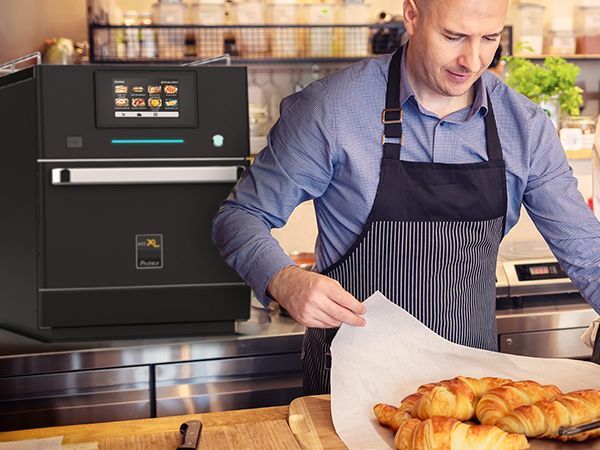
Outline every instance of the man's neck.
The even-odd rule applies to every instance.
[[[424,83],[416,81],[418,77],[415,71],[414,55],[412,54],[410,45],[407,50],[406,72],[408,76],[408,81],[420,105],[429,111],[441,118],[445,117],[452,113],[462,109],[472,104],[475,96],[475,84],[463,95],[459,97],[444,96],[429,89]]]

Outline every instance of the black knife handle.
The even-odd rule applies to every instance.
[[[202,422],[199,420],[191,420],[184,423],[180,426],[180,432],[183,436],[183,441],[181,445],[176,450],[197,450],[199,445],[201,435],[202,427]]]

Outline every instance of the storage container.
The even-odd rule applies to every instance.
[[[185,34],[184,29],[178,28],[157,29],[158,57],[162,59],[173,60],[179,60],[183,59],[185,52]],[[186,6],[179,0],[162,0],[152,6],[153,16],[153,23],[157,25],[184,25],[186,22]]]
[[[225,4],[224,0],[202,0],[202,1],[191,4],[189,20],[191,24],[205,26],[221,26],[225,25]],[[195,28],[195,35],[196,55],[200,58],[207,58],[217,56],[224,53],[224,28]]]
[[[342,35],[342,50],[340,56],[353,57],[367,56],[369,53],[369,27],[344,27]],[[365,24],[369,22],[368,18],[369,14],[369,5],[363,3],[353,2],[345,2],[338,5],[338,23],[342,25],[350,25]]]
[[[596,121],[593,117],[587,116],[568,116],[563,119],[561,126],[560,133],[561,142],[565,150],[591,150],[594,144],[596,129]]]
[[[307,50],[308,56],[321,57],[329,57],[333,56],[333,27],[327,27],[322,25],[333,25],[335,22],[335,4],[331,3],[321,3],[319,4],[310,4],[306,5],[306,9],[307,25],[310,27],[307,38]]]
[[[518,7],[518,13],[515,25],[515,33],[516,37],[515,41],[518,45],[520,42],[531,49],[515,47],[515,54],[522,55],[541,54],[543,49],[544,25],[544,18],[545,6],[538,3],[528,2],[521,2]]]
[[[582,0],[576,14],[577,46],[577,53],[584,54],[600,54],[600,0]]]
[[[273,57],[297,57],[299,53],[299,29],[294,27],[285,28],[284,25],[297,25],[299,21],[299,7],[296,0],[274,0],[269,6],[269,13],[268,15],[270,23],[277,26],[271,30],[271,53]]]
[[[573,22],[572,17],[555,17],[552,21],[552,25],[547,35],[546,40],[545,53],[552,55],[571,55],[575,53],[576,49],[576,41],[573,26]]]
[[[252,27],[242,28],[236,34],[238,48],[242,57],[258,57],[268,55],[269,48],[266,30],[261,27]],[[262,1],[251,0],[248,1],[236,3],[234,7],[234,13],[237,24],[242,26],[247,25],[266,25],[266,21],[265,6]]]

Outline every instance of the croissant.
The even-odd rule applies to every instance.
[[[564,441],[571,440],[580,441],[594,437],[600,437],[600,430],[594,430],[571,436],[558,436],[558,430],[560,426],[572,426],[600,419],[600,390],[580,390],[556,397],[551,401],[542,401],[534,404],[519,407],[497,421],[495,425],[506,431],[525,434],[527,436],[539,438],[557,438]]]
[[[381,403],[375,405],[373,409],[376,416],[380,424],[390,428],[395,432],[403,422],[412,418],[411,411],[416,401],[420,398],[422,394],[416,393],[408,396],[402,400],[401,405],[397,408],[393,406]]]
[[[523,405],[529,405],[540,401],[549,400],[561,394],[561,392],[556,386],[552,385],[543,386],[536,382],[532,381],[519,381],[506,384],[491,390],[483,395],[476,408],[476,416],[481,423],[487,425],[492,425],[496,424],[497,420],[509,413],[514,409]]]
[[[477,404],[482,396],[489,390],[511,382],[511,380],[498,378],[488,377],[477,379],[460,376],[450,380],[445,380],[438,383],[425,385],[420,387],[418,392],[422,393],[421,398],[417,400],[412,410],[412,416],[421,419],[425,419],[435,416],[448,416],[460,420],[468,420],[474,417]]]
[[[514,450],[530,449],[526,437],[520,434],[510,434],[494,426],[478,425],[467,425],[455,419],[447,417],[435,416],[424,421],[413,419],[404,422],[398,430],[395,436],[395,445],[398,450]]]

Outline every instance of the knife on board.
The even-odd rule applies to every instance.
[[[182,444],[176,450],[195,450],[199,449],[200,440],[202,428],[202,422],[199,420],[191,420],[183,423],[180,427],[180,432],[183,436]]]

